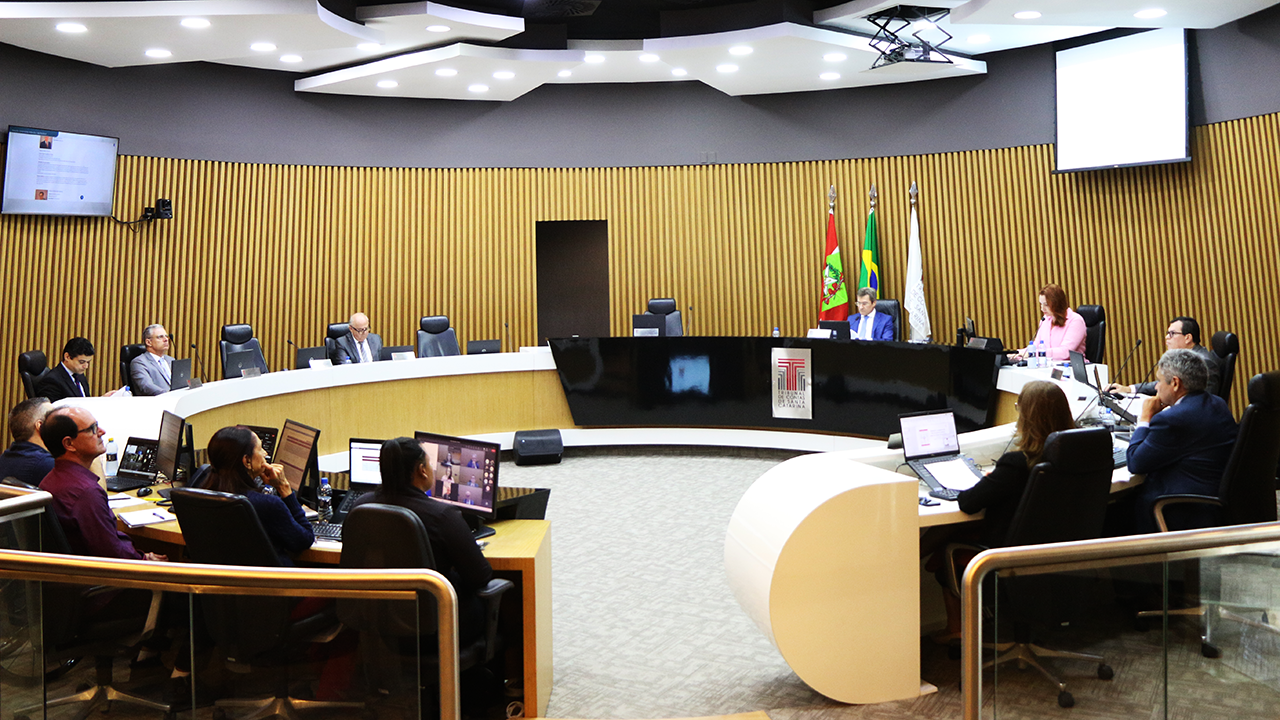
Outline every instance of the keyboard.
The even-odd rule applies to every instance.
[[[1117,447],[1113,448],[1113,468],[1117,469],[1127,466],[1127,446],[1125,447]]]
[[[313,528],[316,539],[320,539],[337,541],[341,541],[342,537],[342,525],[330,523],[314,523]]]
[[[106,478],[106,490],[113,492],[124,492],[143,487],[152,485],[154,481],[149,478],[142,478],[127,476],[111,476]]]
[[[974,460],[965,456],[945,456],[923,460],[911,460],[906,463],[928,487],[928,494],[932,497],[943,500],[952,501],[957,500],[960,491],[945,487],[936,480],[926,467],[930,464],[940,462],[947,462],[959,459],[979,478],[984,475]]]

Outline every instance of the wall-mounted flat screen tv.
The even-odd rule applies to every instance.
[[[10,126],[7,135],[5,169],[0,210],[4,214],[87,216],[112,216],[113,210],[118,138],[73,133],[62,131]]]

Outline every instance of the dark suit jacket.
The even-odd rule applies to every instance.
[[[1237,436],[1237,424],[1227,404],[1219,397],[1202,392],[1187,395],[1178,403],[1154,415],[1149,426],[1134,430],[1127,454],[1129,471],[1146,476],[1137,503],[1136,532],[1155,532],[1157,528],[1152,513],[1152,507],[1159,496],[1189,493],[1217,497],[1221,478]],[[1215,513],[1202,511],[1186,513],[1184,520],[1195,524],[1171,523],[1188,527],[1201,527],[1213,524]]]
[[[1193,349],[1206,363],[1209,375],[1206,390],[1210,394],[1217,394],[1220,381],[1220,371],[1221,359],[1214,353],[1203,345],[1195,345]],[[1135,385],[1135,392],[1152,396],[1156,395],[1156,381],[1149,381]]]
[[[83,389],[83,396],[92,396],[87,379],[83,374],[74,374],[75,382],[73,383],[72,376],[60,362],[42,375],[35,383],[35,388],[37,395],[47,397],[52,403],[67,397],[78,397],[82,395],[81,391],[74,384],[78,383]]]
[[[359,363],[359,359],[356,347],[356,342],[352,335],[349,333],[335,340],[336,347],[334,364],[344,364]],[[367,340],[373,361],[378,361],[382,345],[382,341],[379,335],[370,333]]]
[[[876,312],[873,319],[871,339],[879,341],[890,341],[894,340],[893,318],[886,313]],[[849,319],[852,338],[857,339],[861,318],[859,312]]]

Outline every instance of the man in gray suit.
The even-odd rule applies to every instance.
[[[347,364],[378,361],[382,347],[382,341],[379,335],[370,333],[370,320],[364,313],[354,313],[349,319],[349,332],[336,340],[335,364]]]
[[[131,391],[134,396],[153,396],[169,392],[171,384],[171,366],[174,359],[168,355],[171,340],[164,327],[158,324],[146,326],[143,332],[143,338],[146,351],[130,362]]]

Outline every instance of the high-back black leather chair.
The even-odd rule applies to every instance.
[[[1219,367],[1219,383],[1217,395],[1230,403],[1230,393],[1233,385],[1235,365],[1239,352],[1239,340],[1236,334],[1228,331],[1217,331],[1211,338],[1211,348],[1220,360]]]
[[[1082,316],[1086,327],[1085,356],[1088,361],[1094,363],[1101,363],[1105,352],[1106,330],[1106,318],[1104,306],[1098,305],[1082,305],[1077,308],[1076,312]]]
[[[128,344],[121,347],[120,355],[120,375],[122,382],[122,387],[131,385],[130,365],[133,360],[146,352],[146,348],[144,344]]]
[[[332,608],[295,620],[290,617],[295,601],[292,597],[218,595],[200,598],[200,608],[210,634],[228,666],[262,668],[274,674],[274,693],[271,697],[217,700],[217,708],[249,708],[253,717],[279,716],[292,718],[294,712],[314,709],[363,708],[362,704],[305,700],[289,697],[288,652],[311,642],[325,642],[334,638],[340,629]],[[239,566],[280,567],[279,559],[252,505],[244,496],[191,488],[174,488],[170,495],[180,523],[188,557],[196,563]]]
[[[383,600],[338,600],[338,615],[344,624],[361,632],[362,658],[371,686],[395,693],[407,684],[402,672],[407,660],[402,652],[392,652],[388,642],[396,638],[422,638],[403,646],[420,648],[420,674],[424,685],[433,686],[431,679],[438,676],[436,601],[430,593],[420,593],[418,603]],[[377,568],[437,568],[425,527],[415,513],[399,506],[367,503],[353,509],[343,524],[341,567],[362,569]],[[496,657],[501,646],[498,630],[501,595],[514,586],[508,579],[494,579],[478,594],[485,610],[484,631],[475,639],[459,646],[459,670],[463,671],[490,663]]]
[[[252,327],[247,324],[222,325],[220,339],[220,353],[223,370],[223,379],[233,377],[228,371],[228,357],[232,352],[251,351],[256,352],[256,364],[261,372],[265,374],[269,372],[259,341],[254,335]]]
[[[682,317],[675,300],[671,298],[657,298],[648,300],[646,314],[665,316],[665,335],[669,337],[683,335]]]
[[[461,354],[455,330],[451,327],[447,316],[425,316],[420,319],[420,326],[417,332],[417,358],[428,357],[453,356]]]
[[[891,317],[893,321],[894,335],[893,339],[900,342],[904,336],[904,330],[902,326],[901,303],[895,299],[881,299],[876,301],[876,312],[885,314]]]
[[[336,355],[337,345],[337,340],[345,335],[349,332],[349,322],[341,322],[328,324],[324,341],[327,356],[332,363],[337,363]]]
[[[18,370],[27,399],[35,396],[35,382],[48,370],[46,354],[39,350],[31,350],[18,354]]]

